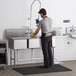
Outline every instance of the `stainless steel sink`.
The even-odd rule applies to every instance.
[[[34,48],[40,48],[41,46],[40,42],[40,38],[38,37],[33,38],[32,36],[31,36],[33,32],[32,31],[32,30],[27,31],[29,30],[27,29],[9,29],[5,30],[5,33],[9,43],[7,44],[9,44],[9,48],[16,49],[21,49]]]
[[[69,38],[70,37],[74,39],[76,39],[76,33],[72,34],[69,34]]]
[[[8,38],[9,44],[9,48],[16,49],[21,49],[34,48],[41,48],[41,41],[39,37],[34,38],[32,37],[10,37]]]
[[[70,38],[76,39],[76,27],[72,27],[74,26],[66,28],[66,35],[69,35]]]

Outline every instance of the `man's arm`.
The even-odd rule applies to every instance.
[[[35,31],[34,35],[37,35],[40,29],[40,27],[38,27]]]

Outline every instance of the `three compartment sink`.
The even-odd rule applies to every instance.
[[[30,37],[10,37],[8,38],[9,44],[9,48],[14,49],[21,49],[34,48],[41,48],[41,41],[39,37],[34,37],[36,38]]]

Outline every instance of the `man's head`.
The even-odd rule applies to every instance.
[[[43,8],[42,7],[38,13],[41,15],[42,19],[43,18],[45,17],[47,13],[45,9]]]

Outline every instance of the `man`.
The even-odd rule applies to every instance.
[[[39,13],[43,19],[39,22],[38,27],[35,32],[32,36],[35,37],[39,31],[41,27],[42,34],[41,39],[43,53],[44,59],[44,68],[48,68],[52,66],[53,64],[53,57],[51,48],[52,46],[52,34],[51,34],[52,20],[48,17],[46,16],[47,14],[45,9],[43,8],[41,9],[40,9]]]

